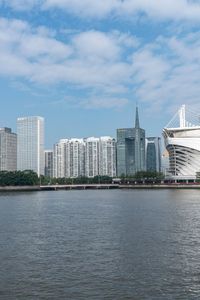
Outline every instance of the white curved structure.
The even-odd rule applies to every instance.
[[[173,179],[196,179],[196,173],[200,171],[200,127],[199,116],[193,113],[189,112],[192,117],[192,122],[188,121],[186,117],[186,112],[185,105],[183,105],[176,115],[163,131],[163,135],[165,140],[165,145],[167,150],[169,154],[169,173]],[[177,116],[179,116],[179,126],[171,127],[170,126]]]

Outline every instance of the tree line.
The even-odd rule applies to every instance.
[[[139,171],[132,175],[130,175],[128,176],[123,174],[120,176],[121,180],[121,183],[125,183],[123,184],[130,183],[160,183],[163,179],[164,181],[164,175],[162,172],[150,171]]]
[[[0,171],[0,186],[22,186],[29,185],[27,186],[39,185],[39,179],[37,173],[36,173],[31,170],[27,170],[25,171]]]
[[[31,186],[36,185],[53,185],[58,184],[62,185],[66,184],[110,184],[113,182],[113,178],[108,176],[96,176],[92,178],[86,177],[85,176],[74,178],[52,178],[42,175],[38,177],[37,173],[31,170],[26,170],[24,171],[0,171],[0,186],[20,186],[27,185]],[[157,183],[164,179],[164,174],[157,172],[150,172],[140,171],[133,175],[127,176],[123,174],[119,177],[121,183],[124,184],[137,182],[138,183]]]

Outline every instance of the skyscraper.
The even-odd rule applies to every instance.
[[[161,153],[160,138],[158,137],[147,137],[146,140],[146,170],[149,171],[161,172]]]
[[[10,128],[0,128],[0,171],[4,170],[11,171],[15,171],[17,168],[17,135],[14,133],[12,133]]]
[[[30,117],[22,117],[17,119],[17,133],[18,137],[17,148],[17,169],[20,170],[27,170],[27,169],[35,171],[39,175],[44,173],[44,118],[37,116],[32,116]]]
[[[140,128],[139,119],[138,107],[136,107],[135,124],[135,128],[129,128],[117,129],[117,172],[118,176],[123,175],[121,174],[128,175],[134,175],[136,172],[145,170],[145,129]]]

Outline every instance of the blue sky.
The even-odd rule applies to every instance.
[[[46,125],[45,129],[46,147],[49,148],[61,138],[96,136],[107,135],[116,136],[116,128],[131,127],[134,121],[135,106],[138,102],[141,127],[145,128],[148,135],[160,136],[163,126],[165,126],[181,104],[191,105],[195,110],[199,110],[200,83],[200,1],[174,0],[25,0],[0,0],[0,127],[7,126],[16,130],[16,118],[20,116],[37,115],[44,116]]]

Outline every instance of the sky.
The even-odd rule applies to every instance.
[[[39,115],[45,117],[45,142],[46,148],[50,148],[62,138],[101,136],[107,135],[115,137],[117,128],[133,127],[134,121],[136,104],[139,108],[140,124],[146,131],[146,136],[161,136],[162,130],[183,103],[200,112],[200,0],[18,0],[0,0],[0,127],[10,127],[16,132],[16,117]]]

